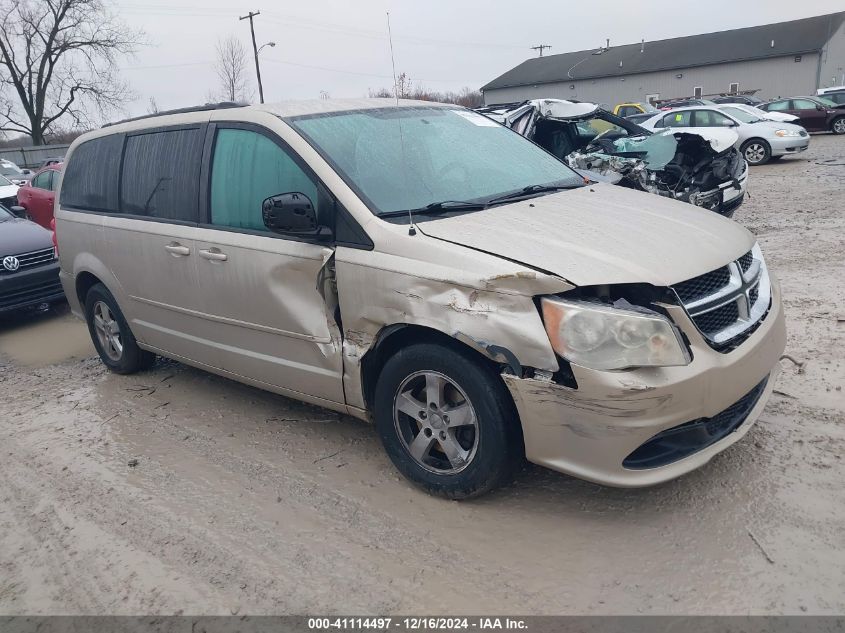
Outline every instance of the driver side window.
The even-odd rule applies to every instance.
[[[290,154],[267,136],[251,130],[222,128],[217,130],[212,160],[210,198],[210,220],[213,225],[267,232],[262,216],[262,203],[266,198],[283,193],[298,192],[308,196],[317,210],[318,200],[316,183],[294,160]]]
[[[710,110],[695,110],[693,118],[695,128],[696,127],[730,127],[733,122],[730,118],[718,112]]]
[[[52,190],[52,170],[48,170],[39,174],[33,179],[32,184],[33,187],[45,190]]]
[[[766,109],[770,111],[784,111],[790,109],[790,104],[789,100],[783,100],[768,104]]]

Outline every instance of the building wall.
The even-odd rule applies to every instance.
[[[845,21],[832,35],[822,52],[819,73],[819,87],[827,87],[837,85],[845,85]]]
[[[649,73],[633,74],[628,76],[554,83],[488,90],[484,94],[486,104],[511,102],[537,98],[575,99],[611,105],[623,102],[641,102],[646,100],[646,95],[658,94],[661,99],[692,96],[694,87],[699,86],[703,88],[702,94],[729,92],[731,82],[739,82],[739,90],[760,89],[756,96],[768,98],[801,94],[814,94],[819,73],[819,56],[815,54],[804,54],[798,63],[790,56]]]

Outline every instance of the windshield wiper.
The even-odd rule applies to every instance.
[[[429,204],[423,207],[403,210],[391,211],[378,214],[378,217],[394,217],[412,214],[430,215],[452,211],[479,210],[486,208],[487,202],[477,202],[453,200],[446,200]]]
[[[579,188],[585,185],[586,181],[578,183],[565,185],[531,185],[523,188],[515,192],[498,196],[487,201],[488,206],[501,202],[529,196],[536,194]]]

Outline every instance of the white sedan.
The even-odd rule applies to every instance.
[[[760,165],[783,156],[803,152],[808,148],[810,140],[809,134],[803,127],[791,123],[768,120],[764,118],[764,113],[751,108],[753,112],[749,112],[735,104],[725,104],[716,106],[693,106],[674,109],[667,112],[661,112],[639,125],[654,131],[662,130],[668,128],[679,131],[703,134],[715,128],[731,129],[739,136],[735,145],[742,153],[749,165]]]

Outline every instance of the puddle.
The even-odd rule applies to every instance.
[[[66,304],[61,304],[43,312],[29,311],[3,316],[0,320],[0,355],[19,365],[30,367],[40,367],[89,357],[95,355],[86,324],[72,315]]]

